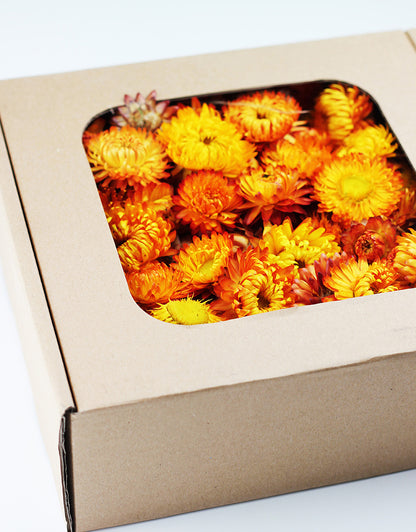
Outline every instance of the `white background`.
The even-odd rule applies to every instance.
[[[184,0],[151,2],[121,0],[109,3],[102,0],[68,2],[3,0],[0,6],[0,79],[67,71],[163,58],[365,33],[416,27],[416,3],[412,0],[287,1],[283,2],[262,0],[233,2],[210,0],[202,2]],[[416,514],[414,507],[416,492],[416,470],[392,475],[210,510],[118,528],[117,532],[204,531],[225,530],[229,532],[268,531],[356,532],[387,531],[412,532],[416,531]],[[1,403],[0,464],[0,531],[5,532],[57,532],[65,530],[57,495],[38,427],[32,402],[30,386],[3,278],[0,270],[0,395]]]

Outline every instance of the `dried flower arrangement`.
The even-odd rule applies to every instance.
[[[288,90],[272,89],[203,100],[195,98],[172,106],[168,101],[157,102],[155,90],[145,98],[140,93],[134,98],[125,95],[124,105],[111,110],[94,120],[84,132],[83,142],[132,296],[141,307],[155,318],[177,324],[211,323],[286,308],[398,290],[416,285],[416,231],[411,227],[416,221],[416,184],[411,167],[370,97],[356,87],[337,82],[320,85],[311,105],[305,108]]]

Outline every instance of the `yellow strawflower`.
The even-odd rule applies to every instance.
[[[248,166],[249,162],[255,155],[255,146],[244,140],[233,124],[222,119],[218,111],[204,103],[198,111],[188,106],[179,110],[176,117],[173,117],[170,123],[164,123],[158,132],[158,138],[165,146],[167,153],[176,164],[189,170],[212,170],[222,172],[225,177],[236,177]]]
[[[319,203],[319,212],[332,212],[334,221],[338,221],[347,224],[353,221],[359,222],[365,219],[381,215],[388,216],[393,212],[401,197],[402,180],[398,171],[386,163],[385,159],[371,159],[359,154],[351,154],[342,158],[336,159],[322,170],[317,176],[314,183],[315,197]]]

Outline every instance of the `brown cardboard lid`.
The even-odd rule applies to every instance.
[[[221,323],[188,327],[159,322],[148,315],[136,305],[130,295],[101,205],[81,141],[83,130],[94,115],[119,104],[124,94],[147,93],[155,87],[161,99],[324,79],[350,82],[369,92],[379,104],[414,166],[416,159],[416,54],[405,33],[394,32],[193,57],[51,76],[7,81],[0,84],[2,121],[38,262],[78,409],[82,411],[154,397],[317,370],[355,363],[375,357],[416,350],[416,344],[416,291],[410,290],[306,307],[293,308]]]
[[[20,336],[21,345],[25,354],[27,366],[31,377],[31,386],[33,391],[42,432],[57,484],[61,483],[61,466],[58,448],[62,419],[66,410],[75,408],[59,347],[38,270],[16,188],[12,169],[3,137],[0,133],[0,247],[3,270],[9,286],[9,292],[15,314]],[[2,356],[10,358],[10,353],[6,349],[2,349]]]

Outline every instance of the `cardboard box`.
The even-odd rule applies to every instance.
[[[44,436],[63,499],[69,530],[82,531],[148,519],[411,468],[416,466],[416,329],[414,321],[416,298],[414,289],[308,307],[301,307],[209,325],[177,326],[157,321],[140,309],[131,298],[81,142],[82,132],[93,116],[118,104],[122,94],[148,93],[155,87],[161,99],[255,88],[317,80],[341,80],[357,85],[373,95],[414,167],[416,160],[416,108],[413,89],[416,85],[416,54],[407,33],[394,32],[180,59],[90,71],[2,82],[0,86],[1,118],[4,136],[0,139],[1,210],[0,217],[5,274],[9,279]]]

